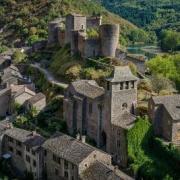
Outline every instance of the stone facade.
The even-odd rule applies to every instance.
[[[66,44],[69,44],[71,48],[71,54],[73,55],[77,53],[79,53],[83,58],[87,58],[101,56],[115,57],[115,53],[118,46],[119,36],[119,25],[113,24],[103,24],[102,26],[102,17],[100,16],[96,16],[88,17],[78,14],[70,14],[66,16],[66,18],[64,24],[65,29],[59,27],[62,22],[63,21],[53,21],[49,23],[49,36],[48,40],[55,43],[58,40],[61,47],[62,47]],[[99,33],[99,37],[88,37],[86,33],[87,28],[88,29],[96,29]]]
[[[4,88],[6,89],[0,90],[0,117],[4,117],[10,113],[11,96],[11,90],[8,88]]]
[[[95,81],[82,80],[74,82],[68,87],[65,94],[64,103],[64,119],[66,120],[69,131],[70,134],[74,134],[79,133],[82,135],[86,135],[92,139],[96,141],[97,146],[105,150],[113,155],[113,160],[117,163],[122,166],[126,166],[127,162],[127,146],[126,131],[133,126],[135,119],[135,111],[137,99],[137,78],[131,74],[129,67],[125,66],[126,67],[115,67],[115,69],[112,78],[107,79],[107,84],[105,89],[97,85]]]
[[[93,147],[86,144],[84,144],[80,141],[66,135],[60,134],[47,140],[43,145],[44,153],[45,153],[44,160],[45,167],[47,174],[47,179],[60,180],[58,179],[71,180],[78,180],[81,174],[87,169],[96,161],[100,162],[107,165],[111,165],[111,156],[102,151],[98,150]]]
[[[27,131],[22,129],[14,128],[10,128],[4,132],[3,141],[3,154],[9,154],[11,158],[11,162],[14,167],[19,171],[19,173],[23,175],[26,171],[34,173],[33,174],[34,179],[42,179],[42,154],[40,150],[40,145],[44,142],[44,138],[38,134],[34,132]]]
[[[33,108],[34,108],[39,112],[43,110],[44,110],[44,109],[46,106],[46,96],[42,93],[37,93],[37,94],[30,98],[31,99],[26,100],[25,105],[26,109],[29,110]]]
[[[171,142],[175,144],[180,144],[180,95],[173,95],[171,96],[166,96],[152,97],[149,101],[149,115],[153,125],[155,134],[161,137],[167,141]]]
[[[101,177],[102,180],[132,180],[132,178],[122,172],[113,166],[111,160],[111,155],[108,154],[91,146],[69,136],[61,133],[57,133],[53,136],[46,140],[41,136],[35,132],[32,132],[10,126],[6,121],[0,122],[0,159],[2,158],[9,159],[16,170],[21,177],[25,172],[29,172],[33,174],[34,179],[40,180],[44,179],[51,180],[51,179],[56,180],[97,180]]]

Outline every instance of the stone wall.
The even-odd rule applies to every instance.
[[[102,23],[102,16],[91,16],[93,17],[88,17],[87,20],[87,28],[99,28],[99,27]]]
[[[72,30],[76,31],[78,30],[82,30],[82,29],[86,30],[86,17],[81,15],[72,15],[70,14],[66,16],[66,21],[65,30],[66,28],[65,35],[65,42],[66,44],[70,44],[71,43],[72,35]]]
[[[111,149],[111,154],[113,154],[113,161],[117,163],[119,166],[123,167],[127,167],[128,154],[127,135],[127,131],[124,129],[117,126],[113,126],[112,124],[112,134],[111,134],[113,141],[112,139],[110,143]]]
[[[10,112],[11,98],[11,90],[10,89],[6,89],[4,93],[0,95],[0,117],[5,117],[7,114],[8,113]],[[4,91],[3,89],[2,91]]]
[[[109,57],[115,57],[116,51],[117,45],[118,47],[119,39],[119,25],[104,24],[100,26],[100,31],[101,47],[101,52],[102,56]]]
[[[3,139],[3,153],[6,153],[10,154],[12,158],[11,157],[11,162],[13,166],[17,168],[21,174],[26,171],[25,158],[24,160],[25,154],[25,146],[23,144],[20,146],[15,144],[17,143],[15,139],[12,139],[12,143],[8,138],[9,137],[5,135]],[[22,155],[18,155],[17,152],[20,152],[21,154]],[[10,149],[11,147],[11,151]]]
[[[43,110],[46,106],[46,98],[42,98],[44,99],[39,100],[37,103],[33,104],[33,107],[39,112]]]
[[[98,39],[87,39],[85,42],[84,53],[83,57],[86,58],[95,57],[100,55],[100,40]]]
[[[180,118],[179,121],[173,123],[172,128],[172,141],[175,145],[176,144],[180,145]]]
[[[74,180],[78,180],[78,166],[61,158],[56,155],[55,154],[56,160],[57,161],[53,160],[53,153],[50,153],[52,152],[46,150],[46,155],[44,157],[44,170],[46,171],[47,175],[47,180],[72,180],[72,177],[74,177]],[[68,177],[64,177],[66,176],[65,173],[68,174]]]
[[[93,151],[90,155],[81,162],[79,166],[79,174],[80,174],[96,161],[97,161],[101,162],[105,164],[109,164],[110,166],[111,162],[111,156],[107,154],[102,151],[100,151],[96,150],[98,151]]]
[[[134,88],[131,88],[129,84],[129,89],[126,89],[120,90],[120,86],[119,83],[113,83],[111,87],[112,87],[111,102],[111,122],[115,122],[117,121],[120,116],[121,118],[122,113],[125,111],[127,111],[131,113],[133,108],[133,105],[137,103],[137,88],[136,86],[137,82],[135,82]],[[123,106],[125,103],[127,107],[123,107]]]

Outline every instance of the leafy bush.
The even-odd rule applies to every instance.
[[[18,64],[26,62],[26,59],[27,57],[25,53],[20,51],[21,50],[16,50],[13,54],[12,59],[13,57],[13,62],[16,64]]]
[[[154,179],[179,179],[180,177],[180,154],[179,150],[171,145],[165,145],[162,140],[159,139],[154,137],[151,124],[150,123],[147,118],[138,118],[136,123],[133,128],[129,130],[127,135],[128,137],[128,146],[129,164],[131,168],[134,172],[136,174],[136,178],[139,179],[145,179],[149,180]]]
[[[159,56],[156,57],[147,62],[147,65],[153,75],[161,76],[165,78],[167,78],[175,83],[178,90],[180,90],[180,54],[176,54],[178,55]]]

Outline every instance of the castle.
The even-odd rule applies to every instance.
[[[53,21],[49,23],[48,32],[48,45],[53,45],[51,44],[59,43],[61,47],[62,47],[67,44],[71,45],[70,46],[72,56],[73,55],[77,53],[81,55],[81,57],[86,58],[101,56],[110,57],[115,57],[116,53],[116,50],[118,46],[119,38],[119,25],[117,24],[102,24],[102,17],[100,16],[96,16],[88,17],[78,14],[69,14],[64,18],[60,18]],[[87,30],[89,29],[95,29],[98,33],[98,37],[88,37]]]
[[[137,84],[138,78],[133,75],[130,70],[128,66],[116,66],[111,78],[106,79],[106,88],[101,87],[93,80],[79,80],[74,82],[70,84],[66,91],[64,99],[64,117],[67,123],[68,129],[70,134],[75,135],[79,133],[82,137],[86,136],[91,139],[95,140],[97,147],[98,147],[106,151],[112,155],[114,162],[121,166],[127,166],[127,138],[126,134],[128,129],[132,127],[136,119],[135,114],[136,105],[137,101]]]

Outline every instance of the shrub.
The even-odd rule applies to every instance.
[[[16,50],[13,54],[12,59],[13,57],[13,62],[16,64],[22,63],[26,62],[26,57],[27,57],[25,53],[21,52],[20,50]]]

